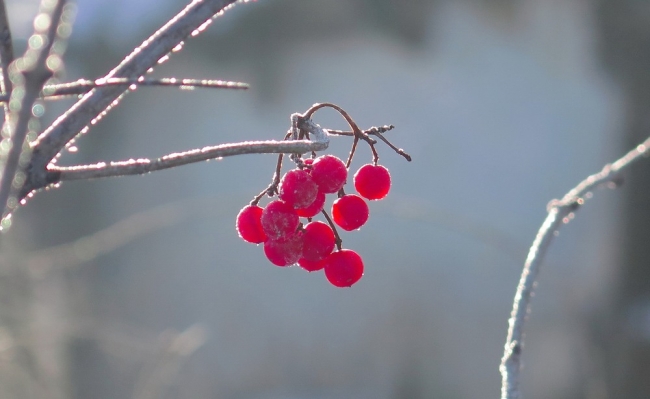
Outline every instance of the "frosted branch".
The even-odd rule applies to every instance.
[[[194,0],[138,47],[104,78],[107,79],[121,78],[132,79],[137,79],[143,76],[152,68],[167,57],[169,53],[180,50],[185,39],[191,35],[195,35],[202,31],[212,18],[236,0]],[[68,142],[81,132],[94,120],[101,118],[119,99],[128,90],[128,86],[119,85],[96,88],[85,95],[65,113],[43,132],[32,145],[33,149],[32,166],[32,178],[45,180],[46,167]]]
[[[161,170],[203,161],[225,157],[248,154],[295,153],[304,153],[312,151],[320,151],[327,148],[328,143],[308,140],[284,141],[254,141],[219,145],[177,153],[169,154],[154,160],[146,159],[132,159],[125,161],[112,162],[108,163],[103,162],[90,165],[83,165],[66,167],[50,166],[48,171],[57,175],[59,181],[78,180],[133,175],[139,175]]]
[[[584,202],[583,196],[597,188],[604,186],[616,187],[620,183],[622,172],[636,162],[647,156],[650,148],[650,137],[641,144],[621,158],[611,164],[606,165],[600,172],[588,177],[571,190],[560,200],[554,200],[549,203],[547,216],[539,230],[529,250],[516,292],[509,322],[508,334],[500,367],[502,378],[501,399],[520,399],[519,381],[524,335],[524,327],[530,308],[530,303],[541,263],[556,233],[563,224],[569,222],[569,215],[577,210]]]
[[[0,91],[3,96],[9,97],[12,90],[12,86],[9,74],[9,66],[14,60],[14,55],[11,31],[8,23],[8,19],[4,0],[0,0],[0,64],[1,72]],[[5,119],[9,117],[8,106],[5,106]]]
[[[7,153],[0,154],[0,161],[2,168],[2,174],[0,182],[0,203],[3,218],[18,204],[14,194],[23,184],[25,177],[22,171],[26,162],[22,152],[29,128],[28,124],[32,116],[32,107],[46,81],[52,74],[52,70],[46,63],[56,36],[66,0],[58,0],[53,4],[47,1],[43,1],[40,12],[36,19],[35,24],[34,40],[30,45],[22,58],[13,63],[16,67],[12,74],[11,79],[22,83],[22,88],[13,90],[12,95],[19,105],[15,108],[10,107],[10,114],[3,127],[2,131],[4,148],[9,148]],[[47,19],[48,23],[42,22]]]

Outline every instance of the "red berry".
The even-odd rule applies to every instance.
[[[345,184],[347,177],[347,170],[344,163],[337,157],[330,155],[325,155],[320,157],[316,158],[312,166],[311,176],[319,187],[320,191],[327,193],[334,193],[340,190]]]
[[[276,239],[288,236],[295,232],[299,224],[299,218],[292,206],[280,200],[276,200],[269,203],[264,209],[261,215],[261,224],[265,233],[269,239]]]
[[[266,235],[262,227],[261,221],[261,217],[263,210],[261,207],[254,205],[248,205],[241,209],[236,219],[236,228],[241,238],[245,241],[251,243],[263,243],[266,239]]]
[[[294,264],[301,258],[303,247],[303,234],[301,231],[297,231],[281,239],[271,239],[264,242],[264,252],[269,261],[278,266],[286,266]]]
[[[317,271],[323,269],[325,266],[325,259],[315,262],[309,261],[301,257],[298,261],[298,265],[305,270],[309,272]]]
[[[369,208],[365,201],[359,196],[352,194],[348,194],[334,201],[332,208],[332,216],[335,223],[343,229],[347,231],[351,231],[359,228],[366,223],[369,217]]]
[[[390,175],[388,169],[381,165],[365,164],[354,174],[354,186],[358,193],[363,197],[370,200],[378,200],[386,197],[390,189],[391,183]]]
[[[295,169],[286,173],[282,178],[279,188],[279,198],[295,208],[305,208],[312,204],[316,198],[318,191],[318,187],[310,175],[310,174],[305,171],[299,169]]]
[[[297,214],[301,217],[311,218],[318,214],[323,208],[325,203],[326,197],[324,193],[319,190],[316,198],[311,205],[305,208],[296,209]]]
[[[362,258],[353,250],[343,249],[343,250],[331,253],[324,262],[325,275],[330,283],[337,287],[349,287],[359,281],[363,275],[364,267]]]
[[[304,244],[302,258],[308,261],[315,262],[322,260],[331,253],[335,245],[335,236],[330,226],[325,223],[319,221],[315,221],[307,224],[304,228],[304,232],[303,236]]]

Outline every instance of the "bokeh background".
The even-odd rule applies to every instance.
[[[140,88],[133,93],[58,160],[63,165],[156,156],[192,148],[246,140],[278,139],[288,130],[290,113],[303,111],[316,102],[332,101],[346,109],[361,126],[395,124],[388,138],[414,156],[410,164],[383,145],[379,146],[381,161],[392,173],[393,187],[388,199],[371,204],[371,221],[358,232],[343,234],[344,245],[359,251],[366,263],[366,276],[352,289],[333,289],[321,274],[270,265],[259,248],[239,240],[233,226],[236,213],[271,181],[276,156],[249,155],[202,163],[143,176],[68,183],[38,195],[14,215],[14,225],[3,241],[3,271],[0,283],[0,386],[6,398],[222,398],[226,399],[371,398],[498,398],[501,379],[498,370],[513,296],[527,249],[546,214],[546,204],[644,139],[650,130],[650,5],[630,0],[438,0],[365,0],[343,1],[266,0],[234,7],[154,72],[154,76],[242,80],[251,84],[250,91],[180,90],[169,88]],[[641,163],[627,177],[621,190],[599,190],[560,233],[544,263],[526,337],[522,391],[526,398],[650,398],[649,164]],[[180,0],[79,0],[77,20],[66,56],[66,81],[101,77],[184,5]],[[7,6],[18,52],[23,49],[38,5],[34,0],[9,0]],[[346,128],[339,116],[324,110],[315,119],[325,127]],[[47,103],[47,124],[73,102]],[[344,158],[351,142],[336,138],[329,150]],[[353,169],[372,159],[369,150],[362,147]]]

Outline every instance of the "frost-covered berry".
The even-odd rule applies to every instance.
[[[312,204],[305,208],[296,209],[297,214],[301,217],[311,218],[315,216],[322,211],[326,200],[326,196],[323,192],[319,191],[316,197]]]
[[[286,266],[294,264],[301,258],[303,247],[303,233],[299,231],[294,232],[294,233],[280,239],[270,239],[264,242],[264,253],[271,263],[278,266]]]
[[[279,188],[279,198],[295,208],[305,208],[311,205],[314,201],[318,193],[318,187],[308,172],[299,169],[295,169],[287,172],[282,178]]]
[[[351,231],[359,228],[365,224],[369,217],[369,209],[367,203],[359,196],[353,194],[349,194],[341,197],[334,201],[332,208],[332,217],[335,223],[343,229],[347,231]]]
[[[241,238],[245,241],[251,243],[263,243],[266,239],[266,235],[262,227],[261,221],[261,217],[263,210],[261,207],[254,205],[248,205],[241,209],[236,219],[236,228]]]
[[[354,250],[344,249],[342,250],[331,253],[324,261],[325,264],[324,269],[327,280],[336,287],[349,287],[359,281],[363,275],[364,267],[362,259]]]
[[[338,157],[331,155],[324,155],[315,159],[312,165],[311,176],[318,186],[320,190],[325,193],[334,193],[340,190],[346,182],[347,176],[347,170],[345,164]]]
[[[286,237],[295,232],[299,224],[299,218],[293,207],[281,200],[276,200],[269,203],[264,209],[261,215],[261,224],[265,233],[269,239],[276,239]]]
[[[381,165],[365,164],[355,174],[353,180],[356,191],[363,197],[370,200],[376,200],[383,199],[389,192],[391,184],[391,179],[388,169]]]

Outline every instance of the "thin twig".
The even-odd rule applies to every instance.
[[[112,78],[108,79],[89,80],[81,79],[75,82],[49,85],[45,85],[42,90],[41,97],[46,100],[55,100],[67,96],[82,95],[98,87],[109,86],[134,86],[138,87],[157,86],[164,86],[179,87],[183,89],[206,88],[245,89],[249,88],[248,84],[240,82],[216,80],[178,78],[143,79]],[[0,102],[5,102],[9,100],[9,95],[0,95]]]
[[[328,148],[326,143],[303,140],[293,141],[270,141],[254,141],[219,145],[177,153],[173,153],[154,160],[146,159],[132,159],[125,161],[112,162],[108,163],[102,162],[97,164],[62,167],[53,165],[48,168],[49,173],[57,174],[60,181],[71,180],[93,179],[97,178],[145,174],[151,172],[212,159],[245,154],[276,153],[305,153],[313,150],[318,151]]]
[[[396,127],[393,125],[385,125],[377,127],[374,126],[368,129],[362,130],[363,133],[369,135],[375,135],[378,133],[384,133],[388,131],[392,130]],[[335,135],[354,136],[354,132],[352,131],[338,130],[328,129],[328,133]]]
[[[182,47],[183,42],[188,36],[198,34],[210,22],[212,18],[237,0],[194,0],[138,47],[104,78],[107,79],[118,78],[137,79],[144,75],[162,59],[172,52]],[[33,153],[30,169],[30,178],[37,180],[34,185],[42,185],[46,178],[47,173],[46,169],[51,160],[63,149],[66,144],[85,129],[92,121],[96,121],[110,109],[129,87],[120,85],[96,88],[85,95],[65,113],[61,116],[32,143]]]
[[[521,395],[519,388],[519,380],[524,334],[524,327],[530,308],[530,303],[539,269],[542,261],[554,236],[561,226],[570,220],[570,215],[578,209],[584,202],[583,196],[602,185],[616,187],[620,182],[622,172],[636,162],[648,155],[650,148],[650,137],[634,149],[613,163],[604,167],[600,172],[590,176],[581,182],[567,193],[561,200],[554,200],[549,204],[548,215],[539,230],[529,250],[516,292],[509,322],[508,334],[500,367],[502,378],[501,399],[519,399]]]
[[[41,12],[36,18],[42,21],[47,18],[50,24],[42,23],[35,23],[34,39],[20,61],[13,64],[18,66],[17,71],[12,73],[23,75],[24,85],[22,91],[13,90],[12,94],[20,104],[17,109],[11,109],[10,117],[3,126],[3,142],[7,143],[10,148],[8,154],[2,154],[3,168],[0,183],[0,206],[2,210],[2,217],[7,216],[11,209],[17,205],[17,200],[13,197],[13,193],[20,189],[24,181],[22,170],[25,166],[20,163],[23,150],[23,146],[29,130],[28,125],[32,115],[32,107],[46,81],[53,73],[46,63],[57,33],[57,29],[66,0],[57,0],[52,8],[50,2],[43,0]],[[22,97],[16,95],[17,91]],[[37,43],[36,48],[32,43]],[[17,75],[16,79],[21,79]]]

